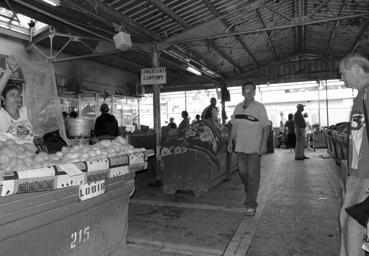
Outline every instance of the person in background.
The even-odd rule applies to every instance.
[[[104,136],[106,136],[115,137],[119,135],[119,132],[118,123],[114,115],[109,114],[109,106],[105,103],[103,103],[100,107],[101,115],[96,119],[94,127],[94,134],[99,137]]]
[[[188,128],[189,126],[188,112],[186,111],[182,111],[181,115],[183,119],[181,122],[178,127],[178,130],[184,130]]]
[[[305,112],[304,114],[305,124],[306,122],[305,135],[305,147],[309,150],[311,150],[310,139],[311,141],[312,132],[312,128],[311,124],[309,120],[309,116],[308,113]]]
[[[69,117],[72,118],[77,118],[78,116],[78,114],[74,109],[70,112]]]
[[[200,121],[200,116],[198,113],[195,117],[195,118],[192,122],[192,124]]]
[[[232,128],[229,142],[226,150],[230,153],[233,151],[237,153],[239,174],[245,189],[246,197],[245,203],[246,207],[246,216],[255,216],[257,205],[257,198],[260,182],[260,171],[261,155],[267,152],[266,144],[268,135],[268,128],[269,122],[266,110],[263,104],[262,104],[254,100],[256,89],[255,83],[247,82],[242,85],[242,94],[244,99],[241,103],[237,104],[232,116]],[[235,146],[233,150],[233,145]]]
[[[1,109],[0,107],[0,133],[4,134],[8,137],[14,139],[18,143],[33,143],[35,135],[32,129],[32,126],[29,120],[26,107],[22,106],[21,96],[20,89],[16,85],[8,84],[8,81],[13,73],[17,70],[18,67],[17,62],[14,56],[9,56],[6,60],[5,66],[5,70],[3,74],[0,79]]]
[[[63,118],[65,121],[68,117],[68,113],[65,111],[62,112]]]
[[[304,160],[309,158],[304,155],[305,144],[305,131],[306,125],[305,120],[302,114],[305,105],[301,104],[298,104],[296,113],[294,115],[294,120],[296,139],[295,156],[295,160]]]
[[[359,90],[353,105],[351,115],[351,123],[348,158],[349,168],[349,175],[346,180],[345,193],[340,213],[341,237],[341,243],[340,256],[358,256],[364,255],[364,250],[362,249],[365,230],[365,227],[361,225],[355,220],[348,215],[345,209],[348,207],[361,202],[368,197],[369,179],[369,146],[367,128],[368,130],[369,94],[368,96],[369,86],[369,62],[367,58],[362,55],[357,53],[347,55],[340,63],[339,66],[341,77],[347,87]]]
[[[169,129],[176,129],[177,128],[177,124],[174,122],[174,118],[172,117],[170,117],[170,121],[167,126]]]
[[[210,101],[210,105],[206,107],[203,111],[201,115],[201,119],[206,120],[204,119],[209,119],[214,121],[215,122],[219,122],[219,115],[218,110],[216,106],[217,102],[216,98],[212,97]]]
[[[268,132],[267,145],[267,152],[265,153],[274,153],[273,136],[274,138],[273,124],[271,120],[269,120]]]
[[[295,148],[296,144],[296,140],[295,127],[293,119],[293,114],[291,113],[288,114],[288,119],[285,124],[285,132],[287,135],[287,146],[290,150],[291,153],[294,148]]]

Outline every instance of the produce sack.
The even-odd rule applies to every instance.
[[[24,104],[28,110],[28,116],[32,125],[33,131],[41,137],[47,133],[59,130],[61,137],[68,142],[66,135],[64,121],[61,110],[60,103],[57,92],[55,76],[55,72],[52,64],[43,62],[28,60],[19,60],[18,65],[22,71],[25,80],[24,91]]]

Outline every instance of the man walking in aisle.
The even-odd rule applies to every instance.
[[[358,222],[348,215],[345,209],[348,207],[361,202],[368,197],[369,183],[369,157],[368,128],[369,97],[368,93],[369,89],[369,62],[367,58],[362,55],[357,54],[350,54],[341,61],[339,67],[341,78],[345,83],[346,86],[358,90],[358,93],[353,105],[351,115],[351,123],[348,160],[349,166],[349,176],[347,177],[345,194],[340,214],[341,234],[341,247],[340,256],[360,256],[365,254],[364,250],[362,249],[365,230],[365,227],[359,224]],[[368,214],[366,211],[362,214]]]
[[[232,127],[230,139],[227,150],[230,154],[234,150],[237,154],[239,174],[244,186],[246,194],[246,198],[245,202],[246,206],[246,216],[254,216],[257,208],[257,197],[260,181],[260,170],[261,154],[266,153],[266,145],[268,134],[268,125],[269,123],[265,107],[260,103],[254,100],[256,88],[255,84],[248,82],[242,85],[242,94],[245,100],[237,105],[232,116]]]
[[[305,105],[301,104],[298,104],[296,113],[294,115],[295,132],[296,136],[295,158],[295,160],[301,160],[308,159],[308,157],[306,157],[304,153],[305,145],[305,133],[306,123],[304,118],[302,114]]]

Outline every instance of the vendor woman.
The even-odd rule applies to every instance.
[[[118,123],[114,115],[109,114],[109,106],[105,103],[103,103],[100,107],[101,115],[96,119],[94,128],[94,132],[96,136],[101,137],[107,136],[114,137],[118,136],[119,132]]]
[[[26,107],[21,106],[22,103],[20,89],[15,85],[8,84],[8,81],[11,76],[18,68],[17,63],[13,55],[6,59],[5,63],[5,69],[3,74],[0,79],[1,106],[0,111],[0,133],[2,139],[10,138],[14,139],[18,143],[24,143],[28,142],[32,143],[34,138],[34,134],[30,123],[28,118],[27,111]]]

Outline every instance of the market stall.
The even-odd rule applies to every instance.
[[[5,59],[6,68],[0,81],[0,86],[3,98],[0,139],[0,237],[1,255],[64,255],[124,255],[128,216],[128,202],[135,189],[134,178],[136,172],[147,168],[147,159],[155,151],[132,147],[124,138],[119,136],[112,140],[106,139],[89,143],[76,143],[68,147],[66,143],[56,145],[56,138],[68,142],[65,132],[64,122],[57,93],[53,66],[49,63],[17,60],[12,56]],[[83,129],[85,123],[77,123],[69,128],[74,128],[78,136],[90,136],[89,129]],[[12,83],[12,77],[21,67],[25,82],[15,87]],[[54,144],[50,148],[42,139],[49,138]],[[80,131],[89,131],[81,135]]]
[[[149,156],[154,154],[152,150],[139,149],[127,144],[123,138],[119,137],[113,141],[102,141],[94,145],[74,146],[70,148],[66,148],[55,154],[48,154],[43,153],[31,155],[32,151],[29,145],[23,151],[32,161],[23,164],[24,168],[19,163],[9,170],[1,172],[0,179],[1,196],[0,201],[0,228],[1,234],[0,245],[2,254],[11,256],[32,255],[125,255],[128,214],[128,203],[130,195],[134,192],[134,180],[135,172],[147,168],[147,160]],[[24,147],[26,146],[11,144],[6,140],[2,153],[12,147]]]
[[[211,121],[205,120],[201,120],[193,124],[187,130],[177,130],[166,137],[163,143],[161,151],[163,189],[165,193],[173,194],[178,190],[191,190],[197,196],[207,192],[207,191],[227,178],[227,172],[231,171],[227,166],[227,154],[226,150],[228,134],[228,130],[224,126],[216,125]]]
[[[329,127],[325,129],[325,134],[328,151],[333,158],[334,158],[337,165],[341,166],[340,171],[340,177],[344,185],[348,174],[347,168],[349,139],[350,123],[348,122],[343,122]]]

